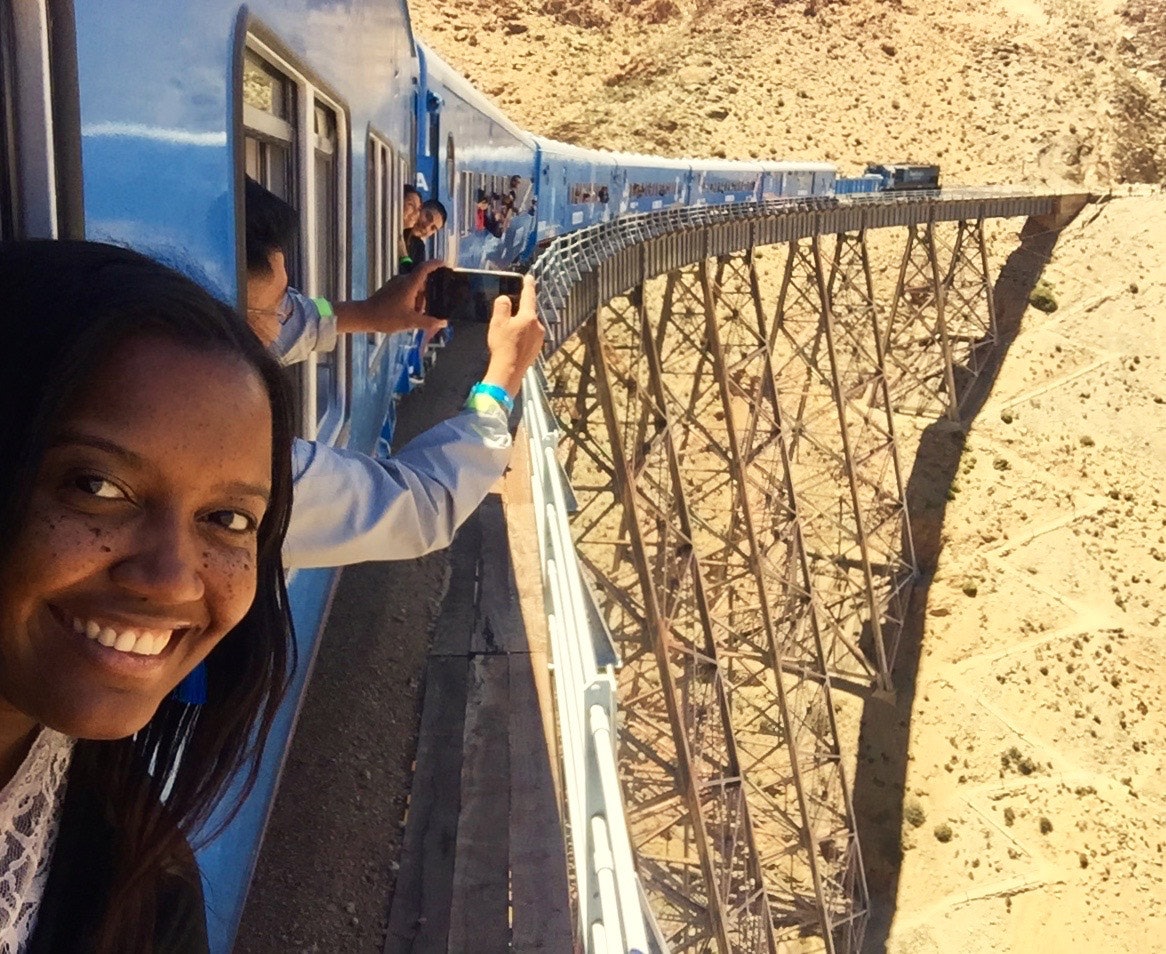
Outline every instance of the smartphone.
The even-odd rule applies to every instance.
[[[458,321],[488,323],[492,317],[494,300],[500,296],[508,296],[512,303],[512,313],[517,310],[523,284],[523,276],[514,272],[452,268],[439,268],[428,277],[426,289],[426,312],[434,317]]]

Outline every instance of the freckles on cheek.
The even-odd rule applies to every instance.
[[[256,555],[250,552],[239,551],[223,557],[219,565],[222,597],[224,606],[230,608],[229,612],[231,616],[241,619],[254,602],[257,586]]]
[[[107,529],[92,524],[89,520],[63,513],[56,507],[40,502],[33,505],[29,512],[28,521],[20,535],[16,550],[21,556],[21,562],[31,567],[40,560],[46,560],[49,564],[63,569],[66,565],[79,573],[83,567],[101,562],[102,555],[113,551],[105,541],[110,539]]]

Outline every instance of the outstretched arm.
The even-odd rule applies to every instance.
[[[437,261],[420,266],[408,274],[393,278],[367,299],[332,303],[308,297],[292,287],[286,293],[290,312],[269,349],[282,365],[289,366],[306,360],[310,353],[331,351],[335,348],[338,334],[365,332],[390,334],[417,329],[424,330],[426,342],[447,325],[446,321],[425,314],[424,292],[428,275],[443,263]]]
[[[353,452],[297,439],[293,450],[294,492],[291,521],[284,545],[284,561],[289,568],[345,565],[357,562],[413,558],[449,545],[457,529],[476,508],[506,468],[512,444],[506,410],[495,401],[479,393],[460,414],[424,432],[389,459],[376,459]],[[527,278],[517,313],[512,315],[508,298],[497,299],[488,334],[490,360],[484,382],[504,389],[511,398],[516,394],[523,376],[540,351],[544,332],[535,310],[535,283]]]
[[[358,333],[362,332],[390,334],[417,329],[424,330],[427,340],[447,325],[445,320],[433,317],[425,313],[425,288],[429,275],[436,269],[444,266],[444,262],[437,260],[421,264],[406,274],[396,276],[366,299],[334,303],[338,332],[343,333]]]
[[[458,527],[470,516],[505,470],[512,445],[506,414],[499,408],[491,414],[469,409],[421,434],[390,459],[380,459],[297,439],[293,450],[294,484],[293,510],[283,552],[286,567],[341,566],[364,561],[410,559],[449,545]]]

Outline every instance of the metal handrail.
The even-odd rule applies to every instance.
[[[541,253],[530,270],[539,283],[539,310],[550,332],[546,349],[547,356],[557,350],[598,307],[594,284],[603,265],[630,247],[649,244],[666,236],[717,229],[739,223],[757,223],[801,214],[804,220],[793,220],[796,237],[853,229],[853,217],[857,210],[861,228],[969,218],[1042,214],[1051,211],[1057,196],[1011,187],[963,187],[954,189],[900,193],[878,193],[774,199],[743,203],[673,207],[647,212],[629,214],[557,237]],[[685,265],[686,242],[657,260],[655,274]],[[655,275],[643,274],[643,281]]]
[[[648,936],[656,936],[635,867],[619,783],[615,745],[616,699],[614,667],[599,660],[595,647],[606,642],[606,633],[594,632],[586,589],[569,526],[568,488],[555,454],[560,434],[546,398],[547,384],[540,367],[530,369],[524,380],[524,420],[529,438],[532,490],[540,552],[553,670],[555,704],[559,730],[567,817],[578,897],[579,933],[588,954],[638,954],[662,950],[656,943],[649,949]]]

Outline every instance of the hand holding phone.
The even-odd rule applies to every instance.
[[[496,302],[488,329],[487,340],[490,353],[489,363],[482,381],[503,387],[511,396],[515,396],[521,387],[524,374],[537,358],[542,348],[545,331],[537,312],[535,282],[530,276],[526,276],[523,282],[518,308],[514,308],[505,297]]]
[[[511,314],[517,314],[523,286],[523,276],[512,272],[448,268],[440,268],[430,273],[426,287],[425,308],[428,315],[443,319],[487,323],[491,320],[495,299],[502,295],[508,297],[512,302]]]

